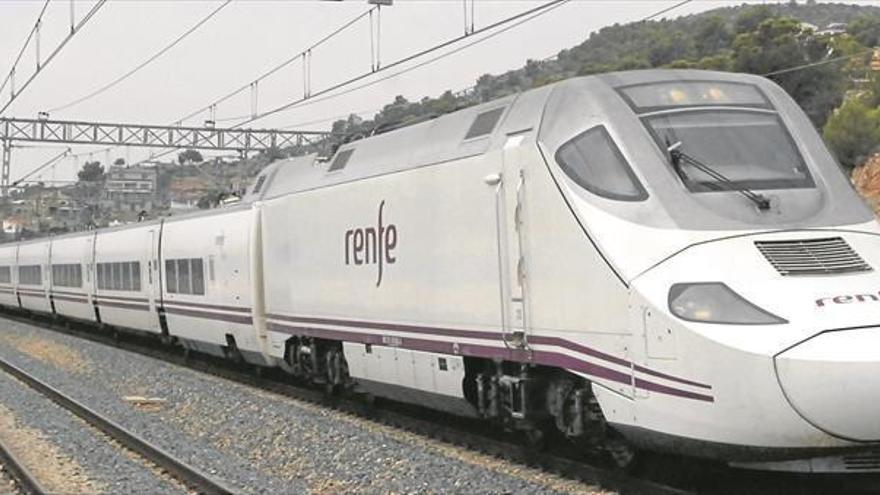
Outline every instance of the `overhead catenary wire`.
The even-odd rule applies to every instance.
[[[256,78],[210,103],[174,121],[177,122],[183,122],[214,108],[218,105],[241,93],[252,88],[255,84],[269,77],[298,60],[303,59],[305,63],[311,55],[312,51],[324,44],[350,27],[365,17],[368,16],[379,7],[373,7],[359,14],[309,46],[263,73]]]
[[[351,91],[335,94],[329,97],[320,98],[313,102],[316,103],[330,99],[337,96],[341,96],[348,93],[397,76],[405,72],[419,68],[439,60],[439,58],[435,58],[408,69],[377,80],[366,85],[362,85],[352,89]],[[378,112],[383,108],[381,107],[374,109],[348,113],[344,115],[305,122],[282,127],[286,129],[299,127],[337,120],[353,114],[359,115],[371,112]],[[645,22],[694,1],[695,0],[683,0],[673,5],[653,13],[640,19],[638,22]],[[520,24],[516,24],[485,38],[476,41],[463,48],[480,43],[511,29]],[[239,116],[219,119],[217,121],[227,121],[236,120],[247,118],[247,116]],[[471,85],[454,92],[459,93],[474,89],[476,85]],[[547,61],[558,56],[555,54],[540,60]],[[453,54],[457,52],[449,52],[448,54],[444,54],[442,58]]]
[[[410,55],[398,59],[374,71],[364,73],[304,97],[282,105],[239,123],[232,127],[236,128],[245,125],[296,106],[307,100],[323,95],[365,79],[375,74],[386,71],[456,44],[475,35],[494,30],[518,20],[532,16],[539,13],[548,12],[572,0],[550,0],[542,5],[520,12],[473,31],[469,34],[454,37],[438,44]],[[474,42],[465,46],[472,46],[478,42]],[[457,49],[449,53],[455,53],[461,50]]]
[[[45,0],[45,1],[38,15],[33,27],[27,36],[22,46],[11,67],[9,72],[0,86],[0,93],[4,90],[6,86],[14,77],[18,65],[35,34],[37,33],[42,22],[43,17],[51,0]]]
[[[573,0],[556,0],[535,8],[522,14],[518,14],[475,31],[471,31],[469,35],[460,37],[454,41],[458,41],[476,34],[488,31],[513,19],[521,19],[513,24],[488,35],[452,50],[397,72],[341,92],[319,98],[321,94],[327,93],[347,84],[345,82],[317,93],[312,94],[310,98],[303,98],[289,104],[280,111],[321,102],[359,90],[431,64],[461,51],[472,46],[482,43],[546,13]],[[671,6],[641,18],[638,22],[644,22],[650,20],[694,1],[695,0],[683,0]],[[397,61],[383,68],[387,69],[418,57],[418,54]],[[348,80],[348,84],[361,79],[371,74],[367,74]],[[271,111],[262,114],[259,118],[278,112]],[[465,91],[476,87],[472,85],[459,91]],[[437,47],[449,46],[449,41]],[[433,47],[421,53],[435,51]],[[246,121],[235,127],[252,122]]]
[[[573,0],[553,0],[538,7],[524,11],[479,29],[443,42],[439,44],[416,53],[397,60],[388,65],[362,74],[314,93],[307,94],[302,98],[260,114],[236,117],[227,117],[219,120],[224,121],[236,120],[244,118],[248,119],[232,127],[236,128],[263,118],[272,114],[294,108],[324,101],[362,89],[430,64],[452,55],[472,46],[483,42],[522,24],[551,11]],[[516,20],[520,20],[496,32],[423,62],[394,73],[332,95],[322,96],[367,78],[375,74],[401,65],[457,43],[461,41],[500,27]]]
[[[71,149],[68,147],[66,150],[40,165],[17,180],[12,183],[9,187],[14,187],[28,178],[36,174],[42,170],[48,167],[53,165],[60,160],[65,157],[70,153]]]
[[[671,6],[651,14],[639,20],[638,22],[645,22],[653,19],[671,11],[679,8],[687,4],[692,2],[694,0],[681,0],[681,1]]]
[[[314,42],[304,49],[268,70],[249,82],[204,106],[173,121],[172,125],[180,125],[184,122],[206,111],[210,112],[212,122],[222,121],[216,118],[216,109],[218,105],[247,90],[251,90],[251,104],[253,113],[257,112],[255,106],[257,94],[256,85],[261,81],[269,77],[298,60],[303,59],[305,64],[311,56],[311,51],[324,44],[376,10],[377,6],[364,11]],[[137,164],[172,153],[176,149],[172,149],[158,154],[151,154],[149,158],[137,162]],[[111,147],[103,151],[115,149]],[[240,118],[234,118],[233,120],[240,120]]]
[[[254,122],[272,114],[286,110],[311,99],[349,85],[373,75],[401,65],[408,62],[454,44],[462,40],[494,29],[517,20],[522,20],[496,34],[499,34],[552,10],[573,0],[551,0],[545,4],[529,9],[476,30],[466,35],[456,37],[419,52],[397,60],[387,65],[317,92],[303,98],[266,112],[251,116],[246,120],[235,125],[231,128],[237,128],[249,123]],[[446,57],[463,49],[486,40],[488,36],[449,52]],[[353,91],[371,85],[398,75],[405,71],[399,71],[399,72],[349,91]],[[405,70],[414,70],[437,60],[443,57],[436,57],[434,59]],[[164,152],[152,155],[149,159],[159,158],[175,151],[169,150]],[[321,101],[337,96],[333,95],[316,100]],[[142,163],[147,160],[143,160],[137,163]]]
[[[225,1],[188,29],[177,37],[170,43],[154,54],[127,72],[90,93],[76,99],[65,104],[49,109],[49,113],[65,110],[97,96],[111,89],[135,74],[159,58],[188,37],[215,16],[234,0],[225,0]]]
[[[874,48],[870,48],[853,54],[845,55],[833,58],[815,62],[777,70],[762,74],[760,75],[763,77],[770,77],[794,72],[811,68],[830,64],[844,61],[874,53]]]
[[[46,59],[22,85],[18,92],[13,95],[0,110],[1,116],[17,98],[35,79],[49,64],[60,52],[67,44],[94,16],[109,0],[98,0],[98,1],[74,27],[74,28],[56,47],[49,55]]]
[[[237,123],[233,129],[279,112],[296,107],[328,100],[353,92],[425,66],[506,32],[513,28],[554,9],[573,0],[554,0],[542,5],[519,13],[474,31],[468,34],[454,38],[412,55],[403,58],[383,67],[379,70],[360,75],[327,88],[311,95],[310,97],[299,99],[253,117],[247,116],[247,120]],[[339,93],[327,94],[367,78],[372,75],[395,67],[456,43],[477,34],[492,30],[516,20],[521,20],[497,32],[474,41],[456,49],[421,63],[376,80],[358,86]],[[647,21],[692,2],[694,0],[682,0],[675,4],[641,18],[639,22]],[[163,157],[173,152],[174,150],[167,151],[152,155],[139,163]],[[312,123],[323,122],[329,119],[323,119]],[[235,117],[219,120],[231,120]],[[197,115],[197,112],[189,116]],[[317,96],[326,95],[322,98]]]

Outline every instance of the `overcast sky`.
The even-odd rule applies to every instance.
[[[234,0],[203,26],[152,64],[112,89],[91,100],[51,114],[51,118],[113,122],[169,124],[240,87],[297,53],[369,8],[365,0],[326,1],[310,0]],[[412,100],[470,86],[483,73],[497,73],[521,66],[526,60],[544,58],[584,40],[589,33],[609,24],[631,22],[675,4],[680,0],[574,0],[557,9],[479,45],[467,49],[437,63],[344,96],[292,109],[255,122],[254,127],[287,127],[324,120],[301,128],[326,129],[332,118],[351,113],[370,115],[398,94]],[[115,79],[154,54],[224,2],[220,1],[111,0],[82,29],[2,116],[35,118],[38,112],[63,106]],[[381,10],[381,61],[387,63],[464,33],[463,0],[395,0],[394,5]],[[371,69],[369,22],[364,19],[313,52],[311,85],[313,92]],[[43,0],[0,0],[0,82],[4,78],[43,5]],[[258,111],[262,112],[303,96],[302,64],[297,62],[259,83]],[[43,59],[69,31],[70,0],[52,0],[47,10],[40,33]],[[544,3],[527,0],[476,0],[474,20],[477,28]],[[14,150],[12,172],[14,180],[62,150],[47,148],[23,148]],[[250,114],[251,94],[247,91],[217,107],[218,126],[233,125],[236,120],[221,120]],[[741,2],[721,0],[697,0],[666,14],[672,18]],[[69,179],[88,156],[67,160],[42,174],[42,179]],[[105,162],[122,156],[131,162],[148,157],[149,150],[118,148],[108,153],[98,152],[92,158]],[[32,45],[18,65],[16,81],[19,86],[33,71],[36,51]],[[75,18],[80,19],[96,1],[74,1]],[[186,123],[196,126],[209,117],[207,112]],[[0,108],[9,100],[9,87],[0,96]],[[75,154],[101,148],[76,146]],[[847,3],[878,4],[877,0]]]

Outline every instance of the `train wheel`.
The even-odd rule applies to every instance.
[[[524,442],[532,451],[544,451],[547,447],[547,435],[542,429],[536,428],[528,429],[524,431]]]
[[[630,445],[621,438],[615,438],[607,440],[605,448],[617,468],[626,471],[630,471],[636,467],[638,458],[638,452]]]

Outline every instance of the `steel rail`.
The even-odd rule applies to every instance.
[[[21,381],[53,402],[77,416],[132,451],[149,461],[164,469],[171,475],[203,495],[224,495],[236,493],[222,482],[211,477],[194,467],[187,464],[161,448],[156,446],[85,405],[66,395],[57,389],[4,359],[0,359],[0,369]]]
[[[178,348],[171,348],[147,337],[120,331],[100,332],[84,323],[70,321],[67,325],[35,314],[28,314],[0,307],[0,318],[32,325],[118,349],[135,353],[282,396],[337,410],[389,426],[520,464],[535,465],[546,472],[559,472],[567,479],[575,479],[623,494],[678,495],[693,493],[689,490],[668,485],[622,472],[618,470],[549,452],[539,452],[499,436],[488,434],[484,423],[470,427],[462,426],[445,414],[408,405],[388,402],[389,407],[382,407],[382,400],[372,408],[356,397],[329,396],[314,387],[282,381],[272,374],[278,370],[263,369],[258,373],[252,373],[253,367],[234,363],[210,356],[186,353],[181,355]]]
[[[44,488],[38,480],[27,468],[24,463],[0,442],[0,462],[2,462],[3,468],[13,479],[16,483],[19,490],[27,494],[34,495],[48,495],[50,492]]]

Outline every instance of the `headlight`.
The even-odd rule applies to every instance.
[[[789,323],[788,321],[770,313],[756,306],[742,297],[724,284],[719,282],[709,283],[683,283],[673,285],[670,290],[668,302],[671,312],[680,318],[689,321],[707,323],[753,325]]]

